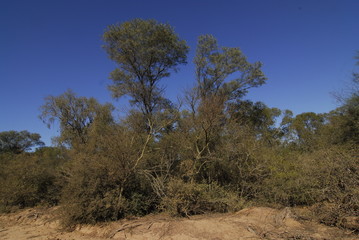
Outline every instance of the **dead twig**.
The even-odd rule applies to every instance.
[[[109,238],[113,238],[118,232],[124,231],[128,229],[132,229],[142,225],[144,224],[142,223],[138,224],[128,226],[130,225],[128,224],[123,225],[121,228],[120,228],[114,231],[109,237]]]

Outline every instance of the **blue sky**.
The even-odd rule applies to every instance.
[[[264,65],[263,70],[268,78],[267,84],[250,92],[247,97],[254,101],[262,101],[272,108],[291,109],[295,114],[312,111],[317,113],[328,112],[338,106],[330,93],[342,89],[350,80],[352,71],[356,71],[354,56],[359,49],[359,0],[339,0],[260,0],[236,1],[222,0],[160,1],[112,0],[100,1],[60,0],[32,1],[2,0],[0,6],[0,131],[23,130],[40,133],[48,146],[52,137],[58,134],[57,128],[49,129],[39,119],[39,108],[44,102],[44,97],[51,95],[58,95],[70,88],[80,96],[96,97],[100,102],[112,102],[117,108],[117,116],[126,111],[125,103],[112,100],[106,85],[112,83],[107,78],[116,65],[110,61],[102,47],[101,36],[108,25],[123,22],[134,18],[153,19],[172,25],[179,36],[187,42],[191,49],[188,58],[188,64],[181,67],[179,72],[162,81],[166,88],[166,95],[173,100],[194,83],[194,69],[193,60],[197,38],[200,34],[213,34],[221,46],[239,47],[250,61],[262,61]]]

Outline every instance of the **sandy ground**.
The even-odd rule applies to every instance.
[[[194,239],[229,240],[285,239],[298,240],[333,240],[337,239],[350,240],[358,240],[359,236],[337,228],[329,227],[309,221],[300,221],[289,208],[279,210],[261,207],[255,208],[248,208],[232,214],[216,214],[196,216],[189,218],[174,218],[164,215],[151,215],[141,218],[127,219],[102,225],[90,226],[85,225],[77,227],[75,231],[69,232],[61,230],[55,213],[55,209],[28,209],[17,213],[4,215],[0,215],[0,240],[22,240],[26,239],[47,240],[86,240],[120,239],[147,240],[155,239],[172,240],[190,240]]]

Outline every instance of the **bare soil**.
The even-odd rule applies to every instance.
[[[262,207],[244,209],[236,213],[226,214],[215,214],[194,216],[189,218],[175,218],[162,214],[154,215],[150,215],[140,218],[125,219],[120,221],[103,224],[98,224],[93,226],[87,225],[78,226],[74,231],[70,232],[61,229],[56,212],[56,208],[48,209],[28,209],[20,212],[4,215],[0,215],[0,240],[22,240],[26,239],[47,240],[93,240],[116,239],[150,240],[152,239],[175,240],[209,239],[212,240],[249,240],[266,239],[270,240],[274,239],[307,240],[334,240],[338,239],[349,240],[358,240],[359,236],[345,230],[333,227],[330,227],[310,221],[301,219],[294,214],[295,210],[288,208],[280,210]]]

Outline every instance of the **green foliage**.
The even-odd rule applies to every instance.
[[[111,111],[113,110],[113,106],[109,104],[101,105],[95,98],[77,97],[75,93],[69,90],[59,96],[49,96],[45,98],[45,104],[41,106],[41,112],[40,119],[50,127],[55,121],[59,122],[61,132],[61,136],[57,140],[61,143],[63,143],[73,147],[79,144],[84,144],[87,140],[87,131],[96,118],[98,118],[110,125],[113,121]]]
[[[299,154],[294,152],[287,152],[273,159],[269,167],[270,169],[270,175],[263,181],[258,195],[258,199],[263,202],[271,203],[288,206],[311,204],[316,201],[313,197],[313,191],[317,188],[315,179],[312,179],[313,176],[308,171],[307,163],[301,162],[299,158]]]
[[[202,99],[216,95],[220,95],[230,100],[236,99],[242,97],[247,93],[249,88],[261,86],[265,83],[266,79],[261,70],[262,63],[256,62],[253,64],[249,63],[239,48],[233,48],[225,47],[219,48],[216,39],[211,35],[203,35],[199,37],[195,58],[194,61],[196,65],[196,76],[199,94]],[[230,81],[224,81],[229,77],[234,77],[234,79]]]
[[[52,148],[43,148],[33,153],[26,153],[15,155],[4,154],[0,155],[0,168],[1,166],[0,182],[1,186],[0,191],[0,207],[1,211],[10,211],[17,208],[32,207],[39,204],[43,204],[52,206],[57,204],[60,198],[61,190],[63,186],[63,182],[61,182],[61,166],[67,161],[65,156],[60,149]]]
[[[310,112],[299,114],[293,118],[288,111],[287,114],[283,120],[282,124],[285,129],[285,137],[288,144],[295,145],[299,149],[306,151],[312,150],[317,147],[320,143],[321,136],[321,132],[323,128],[325,120],[325,116],[322,114],[318,114]]]
[[[90,131],[89,141],[73,152],[72,161],[67,169],[68,179],[68,183],[64,190],[62,200],[63,223],[68,226],[79,223],[93,223],[101,221],[105,221],[116,220],[127,215],[142,215],[149,212],[153,205],[154,199],[149,184],[141,177],[140,173],[144,163],[143,155],[148,143],[148,137],[139,135],[120,126],[113,126],[94,123]]]
[[[276,157],[270,166],[271,172],[270,176],[263,181],[260,197],[266,201],[289,206],[302,205],[310,205],[319,202],[326,201],[339,203],[345,198],[349,196],[358,196],[357,187],[359,183],[359,175],[358,160],[356,156],[359,152],[346,148],[333,146],[326,149],[322,149],[309,153],[304,153],[290,151],[286,151]]]
[[[226,134],[223,143],[220,147],[218,160],[214,162],[215,164],[212,168],[212,179],[214,176],[216,180],[224,186],[231,186],[231,189],[237,193],[241,197],[251,200],[256,198],[263,182],[270,175],[270,165],[275,155],[274,146],[268,146],[265,139],[261,140],[257,138],[255,131],[247,126],[243,126],[232,123],[227,126]]]
[[[243,126],[248,126],[255,131],[258,138],[266,139],[269,143],[277,140],[282,136],[282,131],[275,126],[276,120],[281,114],[281,110],[275,108],[271,108],[267,107],[264,103],[260,102],[256,102],[254,103],[248,100],[244,101],[238,101],[235,103],[230,103],[228,111],[229,111],[231,120]]]
[[[69,171],[69,176],[68,183],[64,190],[62,198],[62,205],[63,221],[64,225],[69,226],[75,223],[94,223],[100,221],[116,220],[124,216],[125,210],[125,203],[126,201],[122,194],[121,188],[123,187],[121,176],[116,176],[116,171],[108,169],[111,167],[117,167],[113,163],[109,164],[110,159],[100,158],[97,156],[88,156],[85,154],[77,154],[74,158],[70,168],[76,171]]]
[[[161,109],[162,105],[165,101],[162,95],[163,90],[158,83],[162,78],[170,76],[170,70],[176,70],[178,65],[186,63],[186,55],[188,51],[188,47],[184,41],[179,39],[172,27],[166,24],[161,24],[154,20],[149,20],[136,19],[117,25],[112,25],[108,27],[103,37],[106,44],[104,47],[110,58],[118,64],[118,68],[111,73],[111,78],[114,84],[109,87],[114,97],[118,98],[127,95],[131,98],[131,103],[138,107],[147,118],[157,109]]]
[[[15,131],[3,131],[5,132],[0,132],[0,153],[7,152],[18,154],[26,151],[31,149],[33,147],[39,147],[44,146],[44,144],[41,140],[40,141],[41,137],[39,134],[35,133],[31,133],[27,131],[23,131],[19,132]]]
[[[329,116],[330,123],[328,126],[328,133],[330,135],[332,142],[342,144],[350,144],[359,145],[359,96],[353,96],[346,100],[344,105],[331,112]]]

